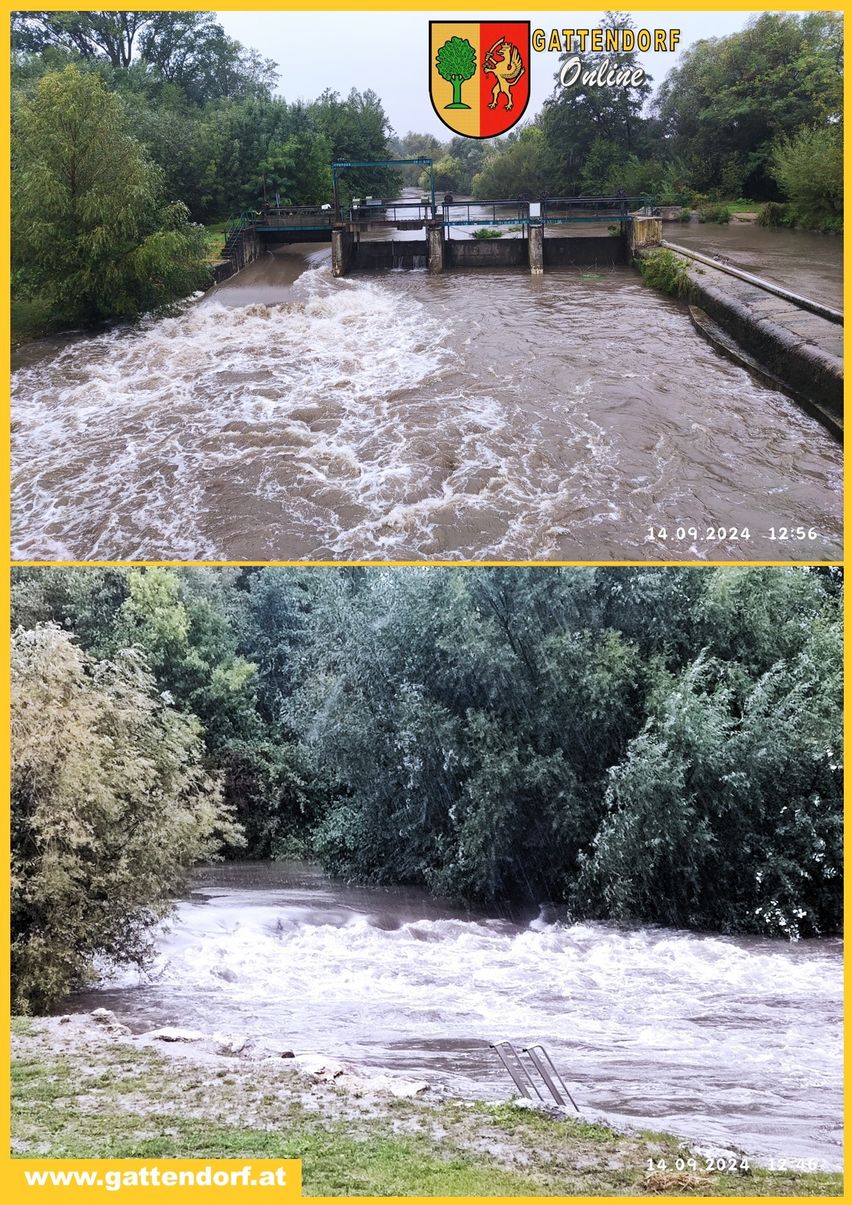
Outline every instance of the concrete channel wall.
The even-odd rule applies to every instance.
[[[262,251],[262,243],[257,231],[250,227],[246,227],[230,242],[227,256],[213,265],[213,273],[214,283],[218,284],[227,279],[258,258]]]
[[[749,298],[737,294],[728,283],[730,279],[717,272],[713,280],[705,270],[702,276],[690,272],[689,301],[699,306],[765,368],[769,374],[799,398],[828,413],[817,413],[837,435],[842,427],[843,396],[842,328],[832,327],[826,320],[791,306],[767,293],[760,295],[756,289]],[[837,353],[830,346],[837,344]]]
[[[777,296],[756,277],[738,278],[722,266],[714,267],[706,257],[691,258],[688,251],[675,246],[670,249],[688,264],[688,284],[685,296],[695,326],[723,352],[764,378],[769,383],[784,390],[815,416],[838,438],[842,437],[843,399],[843,326],[792,302],[791,295]],[[637,263],[651,249],[638,246],[636,254]]]

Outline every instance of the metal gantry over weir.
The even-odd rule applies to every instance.
[[[354,198],[349,206],[326,205],[314,206],[267,205],[261,210],[246,211],[233,221],[225,239],[251,226],[261,237],[281,242],[305,241],[301,236],[316,236],[326,233],[329,241],[335,226],[343,225],[352,233],[385,230],[414,230],[433,223],[441,224],[449,234],[450,229],[481,225],[524,228],[532,223],[553,226],[592,223],[626,223],[631,213],[651,208],[648,199],[643,197],[610,196],[528,199],[458,200],[448,194],[438,204],[431,194],[416,200],[384,200],[372,197]]]

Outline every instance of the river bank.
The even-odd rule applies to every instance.
[[[702,1155],[674,1136],[643,1130],[616,1129],[592,1120],[556,1117],[511,1104],[456,1100],[415,1081],[356,1073],[348,1065],[316,1056],[281,1057],[291,1052],[256,1051],[246,1037],[211,1037],[179,1029],[135,1036],[104,1009],[97,1014],[14,1020],[12,1047],[12,1154],[21,1158],[302,1158],[305,1195],[584,1195],[673,1193],[679,1195],[834,1195],[842,1192],[839,1174],[768,1170],[756,1167],[724,1172],[706,1171],[711,1152]]]

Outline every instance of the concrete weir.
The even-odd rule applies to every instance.
[[[631,251],[621,235],[564,236],[548,234],[541,224],[529,224],[526,236],[483,239],[448,237],[442,222],[438,220],[425,224],[425,239],[364,239],[343,224],[332,230],[332,272],[337,278],[353,271],[386,270],[395,267],[425,267],[434,274],[456,269],[497,268],[521,268],[540,276],[547,267],[581,266],[600,267],[627,263]]]

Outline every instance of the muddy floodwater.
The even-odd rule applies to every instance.
[[[203,872],[158,945],[157,959],[148,975],[125,971],[112,983],[71,1002],[78,1010],[109,1006],[137,1033],[168,1023],[224,1034],[252,1035],[262,1047],[350,1060],[361,1066],[422,1079],[469,1098],[508,1099],[512,1087],[488,1044],[501,1039],[545,1043],[582,1109],[601,1110],[612,1119],[669,1130],[706,1145],[740,1148],[753,1157],[813,1160],[826,1169],[841,1167],[842,949],[836,939],[799,942],[723,937],[663,929],[560,922],[550,912],[504,915],[471,913],[408,889],[359,888],[341,885],[308,865],[281,863],[220,866]]]
[[[33,345],[18,352],[13,384],[13,545],[17,558],[436,559],[833,559],[841,552],[841,449],[814,419],[722,357],[694,330],[684,307],[645,287],[633,269],[554,270],[537,279],[522,271],[475,270],[430,277],[424,270],[332,279],[327,248],[266,253],[265,257],[176,316],[104,333]]]
[[[817,302],[843,310],[843,285],[841,268],[843,253],[842,237],[786,229],[762,228],[753,223],[732,222],[726,225],[694,222],[682,225],[668,222],[664,225],[663,236],[668,241],[711,256],[718,256],[734,267],[747,271]]]

